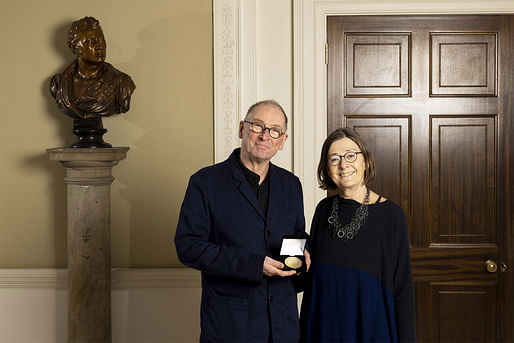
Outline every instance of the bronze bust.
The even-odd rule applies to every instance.
[[[106,51],[106,44],[103,33],[98,20],[93,17],[85,17],[72,23],[68,33],[67,41],[70,48],[77,57],[63,72],[52,77],[50,84],[50,91],[56,101],[60,111],[74,118],[73,133],[79,137],[79,141],[70,146],[80,148],[95,148],[110,147],[110,144],[103,142],[102,136],[107,130],[103,128],[101,117],[127,112],[130,107],[130,98],[135,89],[135,85],[130,76],[118,70],[105,61]]]

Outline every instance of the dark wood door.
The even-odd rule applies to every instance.
[[[514,90],[513,86],[514,46],[514,16],[461,16],[334,16],[327,19],[328,45],[328,132],[342,125],[355,128],[369,144],[377,163],[377,179],[372,186],[374,190],[401,205],[408,217],[416,298],[416,321],[419,342],[514,342],[513,290],[514,136]]]

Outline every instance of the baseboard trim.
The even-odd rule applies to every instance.
[[[113,289],[126,288],[201,288],[201,276],[200,272],[192,269],[182,268],[114,268],[111,272],[111,284]],[[39,268],[41,269],[0,269],[0,288],[67,288],[68,282],[68,274],[66,269]]]

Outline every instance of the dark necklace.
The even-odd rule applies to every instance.
[[[344,241],[353,239],[357,234],[362,225],[366,222],[368,215],[369,194],[370,192],[367,187],[366,195],[364,201],[354,214],[350,222],[343,226],[340,221],[338,216],[339,206],[339,196],[335,196],[332,205],[332,211],[330,216],[328,219],[329,227],[331,231],[334,238],[339,239]]]

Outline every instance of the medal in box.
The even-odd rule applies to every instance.
[[[283,270],[295,270],[299,272],[306,270],[305,258],[304,253],[305,246],[307,239],[306,235],[284,235],[282,239],[282,243],[280,253],[280,259],[284,266]]]

